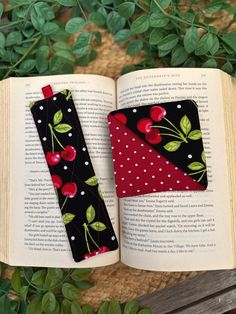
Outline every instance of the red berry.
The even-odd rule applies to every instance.
[[[51,176],[54,187],[58,189],[62,186],[62,180],[60,176],[56,175],[53,175]]]
[[[66,196],[67,197],[72,198],[76,195],[77,191],[77,185],[73,182],[67,182],[69,183],[65,183],[62,187],[61,191],[62,195]]]
[[[46,156],[46,160],[48,164],[48,165],[53,166],[57,165],[60,161],[61,160],[60,153],[58,152],[47,152]]]
[[[65,147],[64,151],[61,152],[61,158],[62,158],[67,161],[73,161],[76,157],[76,151],[74,147],[69,145]]]
[[[153,128],[150,133],[146,134],[145,139],[151,144],[157,144],[161,142],[162,140],[162,138],[160,134],[159,135],[159,130],[157,128]]]
[[[84,254],[84,259],[87,259],[92,257],[96,255],[96,251],[92,251],[92,252]]]
[[[150,113],[150,117],[151,117],[153,121],[157,122],[161,121],[164,116],[166,115],[166,111],[163,107],[159,106],[153,106],[152,108],[151,106]]]
[[[125,125],[127,122],[127,116],[126,118],[125,114],[121,113],[116,113],[115,115],[114,113],[114,118],[121,122],[121,123]]]
[[[110,249],[106,246],[101,246],[99,251],[102,253],[104,253],[110,251]]]
[[[140,119],[137,123],[137,129],[142,133],[146,134],[150,133],[152,129],[151,127],[153,124],[152,120],[148,118],[144,118]]]

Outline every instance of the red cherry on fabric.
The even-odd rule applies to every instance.
[[[57,165],[60,161],[61,160],[60,153],[58,152],[47,152],[46,156],[46,160],[48,164],[48,165],[53,166]]]
[[[101,246],[99,251],[101,252],[99,253],[104,253],[110,251],[110,249],[106,246]]]
[[[146,134],[145,138],[147,141],[148,142],[151,144],[157,144],[161,142],[162,140],[162,138],[160,134],[159,135],[159,130],[156,128],[152,128],[151,132],[147,134]]]
[[[74,147],[69,145],[67,145],[64,150],[64,151],[61,152],[61,158],[67,161],[73,161],[76,157],[76,151]]]
[[[51,176],[54,187],[58,189],[62,186],[62,180],[60,176],[56,175],[53,175]]]
[[[73,182],[69,182],[65,183],[62,187],[61,191],[62,195],[66,196],[67,197],[72,198],[76,195],[77,191],[77,185]]]
[[[152,108],[151,106],[150,113],[150,117],[151,117],[153,121],[157,122],[161,121],[164,116],[166,115],[166,111],[163,107],[159,106],[153,106]]]
[[[152,129],[151,126],[153,125],[153,121],[151,119],[147,118],[144,118],[140,119],[137,123],[137,129],[142,133],[146,134],[150,133]]]
[[[92,257],[96,255],[96,251],[92,251],[92,252],[84,254],[84,259],[87,259]]]
[[[127,121],[127,116],[126,118],[125,114],[121,113],[116,113],[115,115],[114,113],[114,118],[121,122],[122,124],[126,125]]]

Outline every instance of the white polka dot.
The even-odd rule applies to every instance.
[[[184,173],[184,176],[187,176],[187,173]]]
[[[181,105],[180,104],[176,106],[178,107],[176,108],[181,109]]]
[[[155,175],[152,175],[152,178],[155,178]]]
[[[66,166],[63,167],[65,171],[66,170],[69,168]]]
[[[108,124],[110,125],[111,123],[109,120]]]
[[[141,190],[137,190],[138,194],[140,191]]]
[[[158,155],[157,158],[160,158],[162,156]]]
[[[125,180],[123,176],[121,179],[121,180]]]
[[[82,190],[80,194],[82,195],[85,195],[85,192],[83,191]]]
[[[132,141],[135,141],[135,138],[132,138]]]
[[[117,130],[119,130],[119,127],[116,127]]]
[[[130,169],[128,172],[129,173],[131,173]]]
[[[162,168],[159,168],[159,171],[162,171]]]
[[[136,167],[139,165],[136,163],[135,166]]]
[[[115,159],[113,159],[113,162],[115,162]]]
[[[175,182],[179,184],[181,182],[178,180]]]
[[[129,161],[130,159],[128,156],[127,160]]]
[[[114,175],[115,174],[118,172],[114,171]]]
[[[40,124],[41,122],[42,124],[42,119],[41,121],[40,119],[36,122]]]
[[[171,191],[174,189],[170,188],[168,189]]]
[[[123,166],[121,163],[120,167],[122,168]]]
[[[162,181],[159,183],[162,185],[165,183]]]
[[[122,155],[122,152],[119,152],[119,155]]]
[[[156,189],[153,189],[153,192],[156,192]]]
[[[114,149],[113,145],[112,148],[111,146],[112,150]]]
[[[71,240],[74,241],[75,240],[75,236],[71,236]]]
[[[43,137],[43,141],[46,141],[48,139],[45,137]]]
[[[143,156],[142,158],[144,161],[145,157],[145,156]]]
[[[117,142],[120,142],[120,139],[118,139]]]
[[[145,182],[145,186],[149,185],[147,184],[149,183]]]
[[[110,138],[111,137],[114,135],[110,134]]]
[[[168,173],[168,177],[171,177],[170,173],[169,175]]]
[[[112,236],[111,239],[113,242],[115,240],[115,236]]]
[[[72,137],[72,133],[69,133],[68,136],[71,137]]]
[[[39,109],[42,110],[45,108],[42,106],[40,106]]]
[[[138,153],[136,152],[138,151],[134,151],[134,154]]]
[[[138,180],[139,178],[137,175],[136,179]]]
[[[142,171],[147,172],[147,170],[145,169]]]
[[[127,191],[123,191],[123,194],[127,193],[125,192]]]
[[[153,161],[152,163],[151,161],[150,165],[154,165]]]
[[[166,161],[166,164],[169,164],[169,161]]]
[[[189,189],[188,185],[187,187],[186,185],[186,189]]]
[[[136,113],[137,111],[137,109],[133,109],[133,113]]]
[[[55,97],[53,97],[54,102],[56,100],[58,99]]]
[[[126,145],[126,149],[127,148],[130,146]]]
[[[150,150],[149,148],[149,152],[152,152],[151,148]]]
[[[119,185],[116,184],[115,186],[117,187]]]
[[[89,165],[89,162],[87,161],[86,160],[85,165]]]
[[[141,144],[142,148],[144,145],[145,144]]]
[[[86,151],[86,148],[84,147],[81,149],[84,151]]]
[[[190,155],[189,153],[188,158],[191,159],[192,157],[191,153]]]
[[[127,134],[125,131],[124,135],[126,136]]]
[[[132,186],[134,184],[131,183],[128,185]]]
[[[175,170],[178,170],[177,166],[176,168],[175,166]]]
[[[67,111],[70,112],[73,110],[70,108],[69,107]]]

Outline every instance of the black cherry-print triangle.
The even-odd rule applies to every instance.
[[[88,258],[114,250],[118,249],[118,242],[111,223],[97,178],[95,174],[76,109],[71,94],[70,90],[65,90],[52,96],[50,89],[44,89],[43,91],[46,98],[31,104],[31,110],[36,125],[47,163],[61,212],[63,221],[65,225],[74,260],[78,262]]]
[[[130,196],[155,192],[168,191],[195,190],[205,190],[207,185],[206,168],[206,164],[196,103],[188,100],[158,105],[150,105],[141,107],[124,109],[112,112],[108,117],[111,141],[117,193],[119,197]]]

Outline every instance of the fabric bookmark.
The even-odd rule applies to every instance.
[[[31,104],[30,108],[35,122],[56,193],[66,229],[74,260],[78,262],[83,260],[118,248],[118,242],[109,217],[98,181],[94,171],[85,141],[82,129],[72,97],[71,93],[68,89],[54,95],[50,86],[47,86],[42,89],[45,99],[43,99]]]

